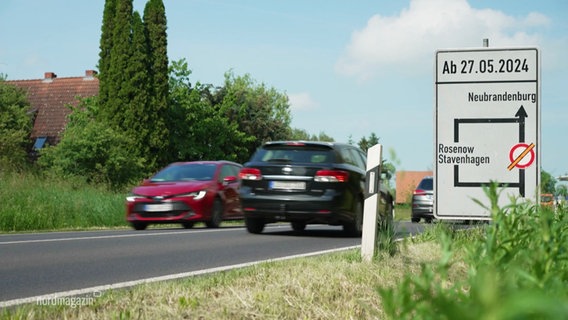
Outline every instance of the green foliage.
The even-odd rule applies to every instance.
[[[545,171],[541,169],[541,180],[540,189],[541,193],[546,193],[555,194],[556,192],[555,187],[557,182],[555,178],[552,175]]]
[[[378,144],[380,139],[377,137],[375,133],[371,133],[368,139],[364,137],[360,139],[360,140],[358,143],[359,148],[365,152],[366,153],[370,147],[374,146],[374,145]]]
[[[382,177],[386,180],[386,184],[390,186],[390,180],[395,176],[396,169],[393,163],[383,158],[381,165],[381,172],[384,176]],[[380,138],[376,136],[376,133],[371,133],[368,138],[362,137],[357,144],[360,149],[366,154],[367,154],[369,148],[379,143]],[[396,160],[396,156],[394,154],[391,149],[391,158]],[[354,144],[351,135],[349,138],[349,144]]]
[[[288,97],[284,94],[277,91],[276,89],[267,87],[263,84],[257,85],[250,75],[236,76],[231,72],[225,73],[225,82],[223,87],[216,91],[213,98],[215,107],[233,123],[237,123],[239,131],[244,133],[249,138],[244,145],[247,152],[238,155],[238,161],[242,162],[246,161],[259,145],[267,141],[283,140],[289,136],[291,118]]]
[[[133,142],[131,157],[144,157],[148,174],[166,164],[166,152],[169,134],[165,121],[168,92],[168,68],[165,9],[161,0],[152,0],[146,4],[144,22],[137,11],[133,11],[132,0],[110,0],[105,3],[101,41],[100,65],[101,69],[100,80],[100,120],[116,130],[124,132]]]
[[[567,195],[568,197],[568,186],[564,185],[558,185],[556,188],[556,194],[561,196],[565,198]]]
[[[524,203],[513,203],[505,209],[497,207],[499,192],[497,184],[493,184],[484,190],[490,199],[490,205],[483,207],[491,212],[493,221],[487,228],[461,232],[442,230],[438,234],[443,250],[442,259],[435,265],[424,265],[419,275],[407,275],[402,283],[395,289],[379,289],[387,314],[394,319],[562,319],[568,318],[568,250],[564,247],[568,240],[568,212],[565,208],[555,211]],[[455,262],[454,255],[462,255],[469,268],[469,277],[464,280],[450,278]],[[471,232],[473,236],[464,241],[457,240]],[[464,248],[460,251],[458,243]]]
[[[294,140],[315,141],[325,141],[332,142],[335,140],[330,136],[329,136],[324,132],[320,132],[317,136],[316,134],[312,134],[310,135],[306,130],[302,129],[294,128],[295,129],[291,129],[291,131],[290,136],[286,139],[289,140]]]
[[[171,161],[184,161],[197,160],[220,159],[239,161],[247,151],[244,146],[253,139],[238,130],[238,124],[225,116],[219,109],[212,105],[206,96],[209,94],[208,87],[198,83],[194,88],[189,81],[190,72],[186,60],[182,60],[173,62],[170,71],[170,109],[168,113],[168,126],[170,130],[170,142],[171,150],[167,153],[172,156]]]
[[[89,183],[101,183],[109,185],[114,189],[119,189],[139,179],[144,175],[144,158],[132,157],[133,152],[132,148],[133,144],[131,137],[96,119],[97,108],[95,98],[82,100],[79,106],[73,109],[72,115],[60,142],[56,145],[42,149],[37,163],[41,166],[48,169],[58,177],[62,178],[75,177],[81,177]]]
[[[49,178],[40,174],[7,172],[0,172],[0,198],[5,200],[0,209],[0,231],[7,232],[17,232],[39,230],[81,229],[85,228],[102,227],[106,228],[118,226],[127,226],[124,217],[124,194],[112,192],[91,185],[77,179]]]
[[[147,139],[149,146],[148,154],[152,154],[156,156],[155,163],[163,165],[167,163],[168,156],[163,152],[167,147],[169,133],[164,114],[168,111],[169,82],[169,78],[167,46],[167,22],[164,5],[162,0],[149,0],[146,4],[144,11],[144,28],[148,51],[148,70],[151,96],[148,111],[152,119],[144,124],[147,128],[152,128],[148,135]]]
[[[102,105],[106,104],[109,98],[110,91],[113,89],[109,77],[110,62],[111,51],[114,43],[113,38],[113,31],[115,22],[114,17],[116,9],[116,0],[105,0],[105,4],[103,14],[103,20],[101,30],[100,47],[98,68],[99,70],[98,76],[100,81],[99,84],[99,100]]]
[[[124,118],[125,112],[129,112],[130,99],[136,94],[136,88],[130,80],[135,72],[137,71],[130,66],[130,59],[133,54],[132,39],[132,27],[133,13],[132,0],[116,0],[116,4],[112,20],[113,27],[112,32],[112,45],[109,49],[109,55],[104,57],[105,61],[98,63],[107,67],[106,74],[101,74],[100,78],[100,85],[106,95],[101,101],[101,115],[103,120],[114,127],[119,128]]]
[[[25,165],[27,158],[27,151],[31,145],[30,136],[32,128],[32,120],[29,112],[30,108],[24,91],[1,80],[0,81],[0,168],[12,167],[16,168],[20,168]]]

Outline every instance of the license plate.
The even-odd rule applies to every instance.
[[[270,189],[291,190],[305,190],[306,188],[306,182],[300,181],[270,181],[269,183],[269,187]]]
[[[160,204],[151,204],[145,205],[144,210],[147,212],[159,212],[172,211],[173,207],[174,206],[170,203],[164,203]]]

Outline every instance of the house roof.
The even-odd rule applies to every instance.
[[[31,135],[32,139],[39,137],[48,137],[57,140],[64,129],[67,122],[67,117],[71,112],[67,105],[77,106],[78,102],[78,97],[84,98],[98,95],[99,85],[99,81],[94,70],[86,70],[84,77],[71,77],[57,78],[56,74],[52,72],[46,72],[43,79],[21,80],[11,80],[6,82],[17,86],[23,89],[27,92],[27,97],[33,111],[36,112],[34,124]]]

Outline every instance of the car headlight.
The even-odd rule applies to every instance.
[[[191,197],[195,199],[193,200],[199,200],[205,197],[206,193],[208,193],[204,190],[200,190],[202,191],[193,192],[185,194],[182,194],[178,196],[181,197]]]
[[[137,200],[135,199],[140,199],[144,198],[144,197],[134,194],[130,193],[132,194],[130,194],[126,197],[126,201],[129,202],[133,202]]]

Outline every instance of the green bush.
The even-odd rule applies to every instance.
[[[421,274],[407,275],[399,286],[389,289],[379,289],[384,303],[385,312],[394,319],[568,319],[568,251],[565,247],[568,242],[568,209],[560,208],[556,211],[525,203],[515,203],[503,209],[496,206],[498,195],[497,186],[493,185],[485,189],[492,205],[486,208],[492,212],[492,223],[485,228],[476,228],[472,231],[461,232],[442,227],[438,229],[440,241],[443,249],[442,259],[435,266],[423,265]],[[452,268],[458,261],[463,261],[468,267],[468,276],[464,279],[454,279],[450,277]]]
[[[96,113],[96,103],[86,99],[82,101],[82,107],[74,109],[61,141],[55,146],[42,149],[38,164],[60,179],[79,178],[84,179],[87,183],[100,184],[106,184],[116,191],[130,184],[143,178],[145,159],[138,156],[133,147],[134,141],[127,135],[102,122],[97,121],[93,118]]]
[[[32,129],[32,122],[29,104],[27,100],[25,91],[17,87],[4,82],[0,73],[0,170],[4,168],[20,168],[25,165],[27,158],[27,150],[31,145],[31,141],[29,137]]]

